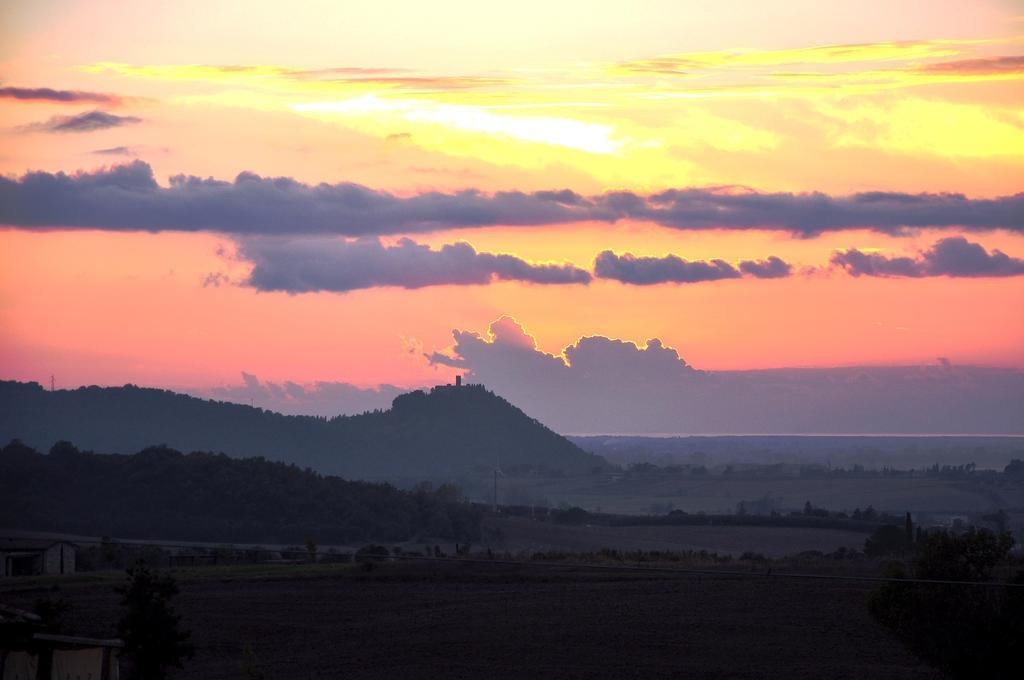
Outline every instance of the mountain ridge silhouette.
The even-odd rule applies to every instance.
[[[587,452],[481,385],[443,386],[398,395],[389,409],[332,418],[286,415],[236,403],[202,399],[166,390],[127,385],[120,387],[82,387],[71,390],[48,391],[35,382],[0,381],[0,443],[17,438],[38,450],[47,450],[59,440],[73,441],[79,447],[105,453],[132,453],[158,444],[184,451],[216,451],[235,457],[260,456],[351,479],[394,480],[446,479],[500,465],[504,467],[521,466],[567,473],[586,472],[606,464],[602,457]]]

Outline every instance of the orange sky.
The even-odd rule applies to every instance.
[[[31,170],[72,172],[143,159],[163,186],[177,173],[231,180],[242,170],[314,183],[354,182],[407,197],[428,191],[530,191],[567,188],[590,197],[621,188],[643,194],[673,188],[737,185],[761,192],[952,192],[992,199],[1024,191],[1024,11],[1011,2],[871,2],[821,6],[819,2],[757,3],[649,2],[596,9],[593,3],[516,3],[515,7],[473,2],[409,3],[397,9],[302,2],[295,10],[271,3],[183,2],[156,7],[121,3],[12,3],[0,9],[0,88],[40,88],[112,95],[105,100],[67,101],[0,96],[0,173],[14,179]],[[589,268],[600,251],[730,262],[779,256],[796,268],[791,277],[634,286],[602,279],[585,285],[543,285],[518,282],[307,293],[259,292],[243,283],[252,264],[232,258],[234,238],[214,232],[0,229],[0,378],[46,381],[54,373],[61,385],[134,383],[174,387],[201,387],[236,382],[242,370],[267,379],[417,385],[450,379],[421,357],[450,345],[452,328],[482,331],[503,313],[523,321],[543,349],[555,353],[585,334],[637,341],[658,337],[696,367],[707,369],[933,363],[939,355],[956,362],[1024,368],[1024,276],[895,278],[853,277],[828,265],[832,252],[851,248],[893,256],[916,256],[940,239],[960,234],[987,249],[1024,259],[1024,235],[1005,230],[925,229],[893,236],[862,229],[799,238],[778,230],[689,230],[625,221],[454,229],[408,235],[434,247],[466,240],[479,251]],[[78,132],[45,131],[48,121],[98,110],[126,119],[119,124]],[[221,285],[202,285],[209,274],[222,274]]]

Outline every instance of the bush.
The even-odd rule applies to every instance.
[[[168,667],[181,667],[183,661],[193,655],[193,648],[189,641],[190,633],[179,629],[180,618],[175,612],[169,601],[179,592],[176,583],[171,576],[153,572],[140,560],[127,571],[127,582],[115,590],[122,596],[121,604],[126,610],[118,625],[118,633],[124,640],[126,654],[130,656],[132,663],[128,679],[133,680],[163,680]]]
[[[1019,650],[1024,648],[1024,588],[1009,588],[996,586],[889,582],[871,594],[869,605],[872,616],[889,629],[914,653],[927,662],[957,679],[998,679],[1019,677]],[[987,530],[972,530],[964,534],[934,533],[925,536],[913,565],[912,576],[917,579],[987,581],[997,565],[1007,560],[1013,541],[1008,534],[997,535]],[[889,566],[888,575],[895,578],[906,578],[903,566],[895,563]],[[1024,572],[1019,572],[1011,582],[1024,585]]]
[[[390,557],[391,554],[387,547],[381,545],[369,544],[358,549],[355,554],[356,561],[362,563],[382,561]]]
[[[877,528],[865,542],[864,553],[870,557],[881,557],[896,554],[901,554],[910,550],[913,546],[908,539],[905,529],[894,525],[884,525]]]
[[[553,512],[553,518],[555,522],[565,524],[585,524],[590,518],[590,514],[582,508],[576,507],[569,507],[571,508],[557,510]]]

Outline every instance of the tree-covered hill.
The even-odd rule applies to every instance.
[[[421,485],[412,491],[403,491],[386,484],[348,481],[260,458],[233,459],[221,454],[193,453],[186,455],[165,447],[152,447],[130,456],[82,452],[66,442],[57,443],[46,456],[16,441],[0,450],[0,527],[144,539],[282,543],[302,543],[307,537],[322,543],[411,540],[420,536],[472,541],[480,537],[479,509],[461,500],[455,487]]]
[[[37,384],[0,380],[0,442],[17,438],[42,451],[64,439],[85,448],[106,453],[130,453],[156,444],[183,450],[217,451],[236,457],[260,456],[350,478],[410,481],[453,478],[482,467],[530,466],[569,473],[586,472],[605,463],[601,457],[586,452],[481,386],[441,387],[399,395],[389,410],[327,419],[310,416],[289,416],[233,403],[210,401],[168,391],[133,386],[47,391]]]

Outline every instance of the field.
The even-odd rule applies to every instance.
[[[624,550],[699,551],[703,550],[736,556],[748,551],[757,552],[769,557],[780,557],[810,550],[830,552],[840,547],[862,550],[867,534],[853,531],[830,529],[786,527],[714,526],[570,526],[513,517],[501,518],[488,517],[484,526],[500,530],[503,539],[495,543],[497,548],[515,553],[550,550],[565,551],[595,551],[606,547]]]
[[[672,677],[729,678],[938,678],[869,619],[864,602],[870,586],[857,583],[608,572],[564,568],[411,563],[381,565],[367,573],[356,567],[209,569],[177,573],[182,586],[177,602],[185,627],[192,630],[197,655],[174,678],[232,679],[241,677],[245,646],[250,646],[258,668],[268,678],[649,678]],[[110,635],[117,617],[116,574],[76,576],[60,582],[60,593],[73,604],[70,627],[78,634]],[[37,597],[55,595],[55,580],[33,582],[10,581],[0,586],[0,603],[29,607]]]
[[[878,510],[901,514],[906,511],[940,513],[977,513],[1000,507],[1011,508],[1024,507],[1024,484],[1017,482],[987,482],[926,478],[887,478],[883,477],[807,479],[796,477],[695,476],[687,473],[675,474],[649,474],[599,475],[580,477],[541,479],[520,478],[503,480],[499,498],[509,497],[507,502],[525,504],[542,501],[555,506],[563,503],[594,511],[627,514],[664,513],[669,506],[689,512],[732,513],[740,501],[750,502],[770,496],[781,510],[800,509],[806,501],[832,511],[863,509],[870,505]]]

